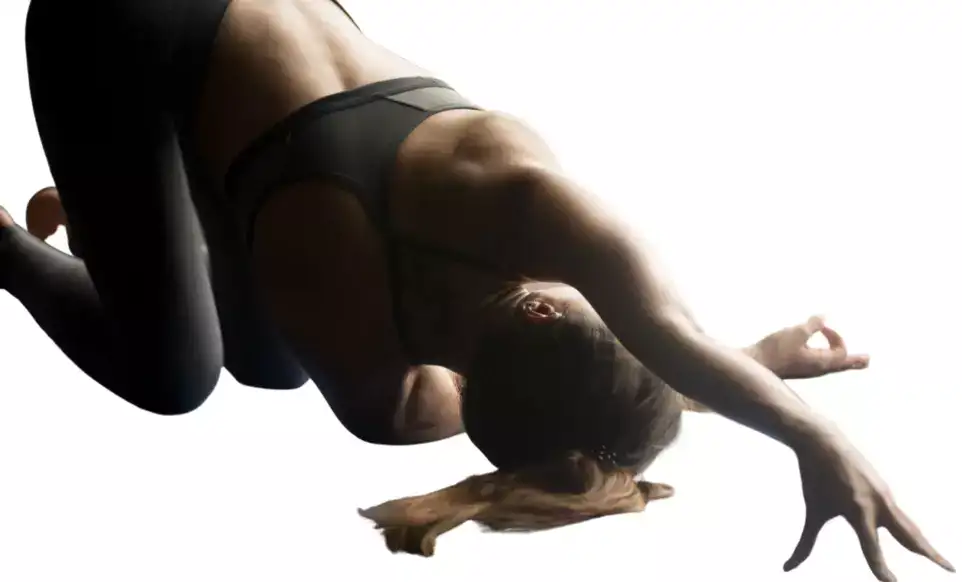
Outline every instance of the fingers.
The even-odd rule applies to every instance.
[[[825,337],[828,342],[830,349],[835,350],[846,351],[846,346],[844,340],[838,332],[829,326],[823,324],[817,331],[821,333]]]
[[[848,355],[841,364],[838,371],[855,370],[864,369],[868,368],[870,361],[870,356],[866,354],[859,354],[855,355]]]
[[[825,364],[827,373],[831,373],[852,370],[864,369],[868,367],[871,358],[866,354],[849,354],[844,339],[836,330],[826,325],[821,317],[814,317],[808,321],[817,320],[822,323],[815,332],[820,333],[826,338],[829,346],[828,350],[809,350],[820,354]]]
[[[825,328],[825,316],[817,315],[811,317],[803,324],[800,327],[809,337],[821,331]]]
[[[883,525],[902,546],[911,551],[927,558],[947,571],[955,573],[955,568],[951,563],[934,549],[911,519],[898,508],[890,510],[890,515]]]
[[[816,350],[810,349],[809,353],[821,363],[823,374],[837,373],[852,370],[860,370],[868,368],[870,362],[870,358],[867,354],[850,355],[840,352],[834,352],[830,350]]]
[[[806,516],[805,523],[798,543],[791,557],[787,560],[783,566],[783,571],[788,572],[794,570],[809,557],[815,545],[818,536],[826,521],[820,518],[813,517],[809,512]]]
[[[873,517],[866,515],[861,521],[849,520],[858,537],[859,542],[868,565],[878,580],[882,582],[896,582],[896,578],[886,564],[884,558],[879,541],[876,521]]]

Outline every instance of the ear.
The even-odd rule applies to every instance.
[[[547,322],[554,321],[562,317],[562,311],[551,303],[539,298],[529,297],[522,302],[522,310],[525,316],[529,321],[538,322]]]
[[[670,498],[676,493],[673,487],[669,485],[661,483],[656,483],[641,480],[636,481],[636,485],[644,498],[648,501]]]

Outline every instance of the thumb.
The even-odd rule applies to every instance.
[[[825,522],[819,519],[814,518],[809,514],[806,519],[800,538],[793,553],[783,566],[783,571],[788,572],[794,570],[810,556],[816,542],[817,537]]]

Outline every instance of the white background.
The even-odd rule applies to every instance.
[[[902,504],[942,552],[962,566],[958,464],[962,281],[958,277],[962,239],[956,205],[962,190],[962,4],[956,1],[596,2],[553,0],[358,0],[348,3],[369,35],[434,71],[481,104],[520,115],[545,134],[576,177],[605,196],[655,242],[708,331],[740,345],[816,312],[826,313],[855,349],[873,354],[872,370],[796,385],[806,399],[836,420],[886,477]],[[10,295],[0,294],[0,580],[201,581],[418,580],[622,577],[632,580],[777,580],[800,532],[803,508],[795,462],[788,450],[720,418],[691,416],[680,441],[648,475],[677,486],[677,496],[646,511],[536,535],[483,535],[471,524],[442,537],[433,560],[391,555],[354,509],[398,496],[433,490],[490,467],[464,437],[410,449],[379,448],[358,443],[339,426],[313,385],[286,394],[239,387],[227,374],[205,407],[182,418],[158,418],[124,403],[74,369]],[[0,56],[5,87],[0,115],[4,204],[21,220],[28,196],[50,182],[31,114],[22,43],[25,0],[0,3]],[[787,580],[871,580],[854,536],[844,523],[834,522],[823,532],[812,558]],[[948,575],[899,548],[883,533],[890,564],[903,581],[949,580]]]

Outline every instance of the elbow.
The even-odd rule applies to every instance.
[[[354,421],[348,422],[342,419],[342,424],[352,436],[367,444],[386,446],[405,446],[435,442],[459,434],[461,430],[443,430],[439,427],[432,426],[428,427],[413,428],[398,427],[391,423],[363,421]]]
[[[460,420],[443,421],[437,418],[430,418],[419,420],[406,420],[395,415],[389,418],[382,415],[346,415],[342,414],[337,416],[343,426],[356,438],[368,444],[394,446],[402,446],[429,443],[443,440],[464,432]]]
[[[398,419],[396,414],[389,414],[366,412],[354,412],[348,413],[340,412],[337,416],[343,427],[353,436],[366,444],[388,446],[401,446],[431,442],[438,439],[423,435],[424,431],[413,430]]]
[[[377,427],[369,425],[351,425],[341,422],[352,436],[366,444],[386,446],[397,446],[405,444],[403,436],[387,427]]]
[[[453,372],[434,366],[418,366],[410,369],[404,376],[401,386],[397,388],[393,381],[368,383],[368,390],[361,389],[354,393],[354,398],[329,399],[336,416],[343,426],[356,438],[368,444],[385,445],[409,445],[438,441],[460,433],[462,429],[460,419],[460,398]],[[358,394],[367,394],[369,399],[358,398]]]
[[[334,411],[342,426],[353,436],[364,443],[376,445],[398,445],[403,444],[403,434],[397,427],[392,418],[385,414],[355,411],[342,411]]]

